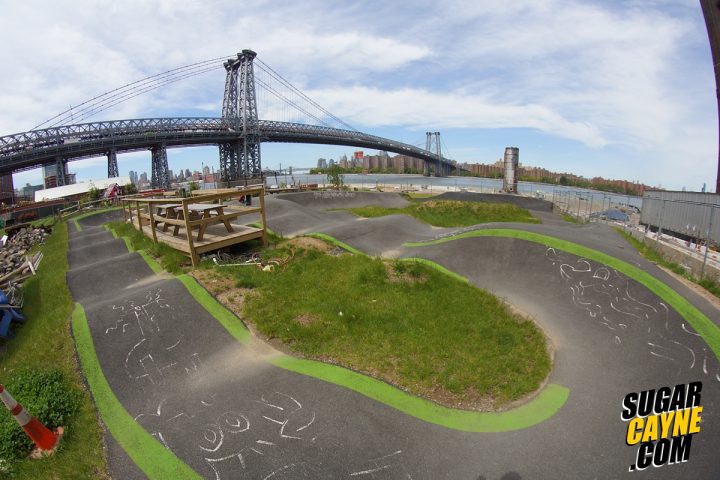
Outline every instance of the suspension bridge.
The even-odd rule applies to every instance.
[[[446,176],[455,168],[455,163],[442,156],[438,132],[427,132],[425,148],[361,132],[326,110],[257,58],[260,75],[255,76],[256,52],[245,49],[235,57],[222,63],[226,76],[221,117],[183,117],[130,119],[75,123],[137,96],[189,77],[217,69],[220,64],[219,59],[213,59],[171,70],[124,86],[89,100],[58,115],[29,131],[0,137],[0,175],[50,165],[56,168],[58,185],[63,185],[68,161],[105,155],[108,159],[108,177],[118,177],[117,153],[144,150],[151,150],[151,183],[153,187],[168,188],[170,184],[167,148],[217,145],[219,150],[221,180],[229,185],[263,177],[260,148],[263,142],[279,142],[339,145],[382,150],[410,156],[423,161],[425,175]],[[283,121],[260,119],[258,113],[258,100],[269,100],[265,108],[269,116],[290,110],[302,121]]]

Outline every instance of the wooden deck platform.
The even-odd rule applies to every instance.
[[[160,242],[188,255],[194,267],[199,266],[200,254],[259,238],[266,244],[267,240],[264,197],[265,191],[262,185],[237,189],[225,189],[188,198],[126,198],[123,202],[123,217],[156,243]],[[259,212],[261,228],[242,224],[237,219]],[[251,198],[258,200],[259,206],[249,206],[244,203]]]
[[[193,246],[197,254],[201,254],[206,252],[220,249],[232,245],[263,237],[263,229],[242,225],[232,224],[234,231],[229,233],[223,224],[207,226],[202,241],[196,241],[197,234],[197,230],[193,230],[194,239]],[[186,230],[180,230],[177,235],[172,235],[172,230],[164,232],[160,229],[156,229],[155,233],[158,242],[164,243],[175,249],[183,252],[187,254],[191,254]],[[145,235],[152,239],[153,235],[150,225],[143,225],[142,230]]]

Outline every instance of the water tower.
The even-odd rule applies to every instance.
[[[503,189],[504,192],[513,193],[517,193],[517,171],[519,163],[519,148],[515,147],[506,147],[504,157],[504,166]]]

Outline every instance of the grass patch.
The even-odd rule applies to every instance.
[[[16,329],[17,337],[3,343],[0,353],[0,378],[9,378],[24,369],[39,371],[58,370],[69,380],[80,399],[77,410],[70,418],[58,454],[52,457],[37,461],[22,461],[12,466],[13,478],[22,479],[54,478],[61,479],[87,479],[108,478],[106,461],[102,446],[102,433],[97,421],[97,413],[76,366],[74,345],[69,326],[72,309],[72,300],[66,283],[67,259],[67,223],[61,222],[56,225],[53,233],[42,248],[44,258],[37,275],[24,282],[25,300],[23,312],[28,320],[24,325]]]
[[[316,250],[295,249],[289,254],[286,246],[266,253],[270,256],[294,258],[285,268],[269,273],[246,267],[228,268],[222,270],[234,276],[238,285],[256,290],[245,298],[244,315],[267,337],[280,339],[294,351],[306,357],[329,361],[385,379],[409,391],[455,406],[473,405],[489,409],[500,407],[537,389],[550,372],[551,364],[544,337],[534,323],[515,316],[495,297],[463,281],[453,278],[420,262],[389,263],[359,255],[330,256]]]
[[[577,224],[583,224],[584,222],[575,217],[574,216],[564,212],[561,212],[561,217],[567,222]]]
[[[402,197],[403,196],[409,200],[422,199],[430,198],[437,195],[430,193],[408,192],[402,194]]]
[[[347,209],[358,216],[369,218],[397,214],[406,214],[431,225],[442,227],[460,227],[493,222],[507,222],[540,223],[540,220],[532,216],[528,210],[506,203],[489,203],[441,200],[430,200],[423,202],[417,202],[402,208],[388,208],[376,206],[371,206]]]
[[[435,245],[467,238],[490,236],[499,237],[516,238],[555,248],[605,265],[626,275],[646,287],[678,312],[703,338],[713,351],[717,358],[720,359],[720,328],[689,302],[667,285],[645,271],[608,254],[565,240],[545,235],[524,231],[509,229],[486,229],[466,232],[453,236],[425,242],[408,242],[403,245],[407,247],[418,247]]]
[[[51,215],[31,222],[31,228],[38,228],[51,227],[55,225],[56,221],[56,217]]]
[[[683,277],[701,286],[720,299],[720,284],[716,279],[708,277],[703,279],[699,279],[691,274],[680,264],[665,259],[661,252],[654,248],[653,246],[639,240],[619,227],[614,229],[643,256],[648,260],[662,266]]]

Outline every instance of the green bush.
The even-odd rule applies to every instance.
[[[28,412],[50,429],[67,424],[69,418],[76,412],[80,399],[79,393],[70,381],[58,370],[42,372],[30,370],[21,370],[12,377],[5,386],[10,393]],[[27,456],[35,446],[7,410],[0,418],[0,464],[13,462]]]

